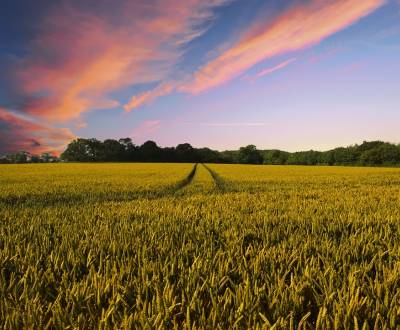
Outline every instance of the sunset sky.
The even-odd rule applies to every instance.
[[[155,0],[99,0],[57,1],[5,0],[0,3],[0,154],[24,150],[35,153],[62,151],[68,142],[77,137],[114,138],[131,137],[136,145],[152,139],[162,146],[173,146],[186,141],[196,147],[207,146],[218,150],[233,149],[252,143],[261,149],[277,148],[290,151],[307,150],[323,150],[377,139],[400,144],[400,0]]]

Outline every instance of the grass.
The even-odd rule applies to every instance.
[[[221,165],[163,164],[39,164],[0,166],[0,327],[7,329],[33,328],[106,329],[118,328],[171,329],[247,329],[394,329],[400,325],[400,169],[322,167]]]

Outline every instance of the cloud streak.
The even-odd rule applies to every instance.
[[[61,1],[43,9],[43,16],[37,18],[36,25],[31,27],[35,32],[30,42],[26,44],[23,54],[15,55],[9,64],[12,68],[0,76],[0,85],[7,86],[7,103],[0,99],[0,106],[6,107],[50,123],[66,123],[74,120],[82,123],[82,114],[99,109],[111,109],[121,106],[119,101],[110,96],[115,91],[136,85],[164,80],[171,74],[183,55],[185,45],[205,32],[214,16],[213,9],[227,2],[227,0],[190,0],[186,1],[172,0],[124,0],[113,3],[110,11],[110,2],[99,0],[95,6],[90,5],[90,1]],[[137,99],[132,99],[126,107],[127,110],[140,104],[149,102],[154,98],[143,95]],[[156,90],[157,97],[173,91],[164,85],[164,90]]]
[[[46,143],[52,148],[60,146],[63,138],[74,135],[70,132],[56,127],[77,124],[76,129],[84,127],[84,114],[95,110],[121,108],[128,112],[144,105],[152,104],[156,99],[175,92],[195,95],[219,86],[241,75],[255,65],[276,57],[313,46],[326,38],[356,22],[384,4],[386,0],[318,0],[296,1],[273,18],[266,18],[262,10],[258,17],[235,35],[236,39],[223,48],[217,46],[213,52],[208,52],[206,63],[195,69],[179,69],[189,43],[205,33],[215,18],[216,8],[232,1],[230,0],[123,0],[112,3],[112,11],[108,0],[63,0],[56,2],[48,2],[39,10],[40,16],[30,17],[29,40],[11,56],[2,56],[0,63],[0,99],[2,130],[16,134],[19,141],[28,141],[30,135],[42,148]],[[154,89],[132,96],[129,100],[114,95],[124,94],[135,86],[159,83]],[[258,72],[254,80],[287,67],[295,59],[290,59],[275,66]],[[24,142],[19,145],[29,151],[29,142]],[[31,150],[40,149],[32,139]],[[8,145],[18,147],[8,138]],[[55,136],[58,129],[62,136]],[[55,143],[50,142],[53,135]]]
[[[37,154],[45,152],[49,152],[57,155],[75,136],[68,128],[55,128],[40,124],[28,117],[19,115],[2,108],[0,108],[0,154],[4,154],[19,151],[28,151]]]
[[[97,12],[86,11],[77,5],[64,5],[52,9],[42,24],[40,34],[32,41],[33,57],[23,61],[18,74],[24,94],[28,96],[24,109],[27,113],[54,121],[64,121],[77,118],[83,113],[96,109],[107,109],[119,106],[119,102],[109,97],[109,93],[123,87],[160,80],[166,77],[182,55],[182,43],[187,43],[205,30],[198,28],[203,22],[212,18],[212,8],[225,2],[225,0],[216,0],[208,1],[192,0],[183,2],[175,0],[158,0],[151,2],[140,0],[135,2],[123,1],[113,10],[118,22],[114,20],[109,11]]]
[[[269,123],[261,122],[217,122],[216,123],[210,122],[186,122],[186,124],[203,126],[210,127],[263,127],[270,126],[270,124]]]
[[[312,46],[341,30],[353,24],[363,17],[369,14],[384,4],[386,0],[328,0],[324,1],[318,0],[311,0],[307,2],[297,2],[271,21],[266,20],[261,15],[247,28],[241,34],[241,38],[229,48],[207,63],[194,73],[186,76],[181,84],[165,82],[154,89],[132,97],[131,102],[124,107],[127,111],[152,102],[159,97],[163,96],[175,91],[191,94],[198,94],[219,86],[239,76],[256,64],[280,55],[307,48]],[[296,59],[291,59],[272,68],[259,72],[255,78],[261,77],[281,69],[292,63]]]
[[[143,105],[150,104],[158,98],[169,94],[174,90],[176,86],[176,82],[167,82],[158,86],[154,89],[153,90],[144,92],[138,95],[133,96],[129,102],[125,105],[124,106],[125,111],[130,112],[130,111]]]
[[[296,60],[296,58],[291,58],[273,67],[268,68],[264,69],[259,72],[253,77],[252,76],[251,81],[254,81],[264,76],[268,75],[285,68],[286,67]]]
[[[147,120],[142,123],[137,127],[136,127],[130,135],[131,137],[136,138],[141,138],[153,133],[159,129],[161,125],[161,121],[159,120]]]
[[[324,39],[354,23],[378,8],[386,2],[382,0],[342,0],[326,1],[315,0],[305,3],[297,4],[281,14],[272,22],[266,22],[261,17],[244,33],[240,41],[196,72],[191,82],[180,89],[189,93],[197,94],[218,86],[240,75],[254,65],[269,58],[309,47],[318,43]]]

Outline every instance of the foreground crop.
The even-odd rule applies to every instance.
[[[210,328],[272,328],[279,329],[302,328],[338,329],[349,328],[392,329],[400,324],[400,171],[391,169],[222,165],[194,166],[190,164],[169,165],[163,164],[56,164],[32,166],[4,166],[0,168],[0,325],[5,328]]]

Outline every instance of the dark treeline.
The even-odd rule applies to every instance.
[[[268,150],[262,152],[264,161],[264,164],[276,164],[299,165],[349,165],[372,166],[396,166],[400,165],[400,145],[397,145],[380,141],[364,142],[360,145],[355,145],[347,147],[340,147],[332,150],[321,152],[310,150],[312,151],[297,152],[291,153],[278,150]]]
[[[152,141],[148,141],[139,146],[135,145],[130,138],[125,138],[117,140],[108,139],[103,141],[95,139],[84,139],[80,138],[75,140],[70,143],[65,151],[61,154],[60,159],[67,161],[90,162],[176,162],[202,162],[219,163],[230,162],[230,159],[220,152],[212,150],[208,148],[193,148],[189,143],[180,144],[175,147],[161,147]]]
[[[43,153],[39,155],[35,155],[25,151],[20,151],[20,152],[9,154],[2,156],[0,156],[0,165],[1,163],[5,164],[9,163],[14,164],[14,163],[18,164],[25,163],[47,163],[58,162],[61,160],[57,157],[49,153]]]
[[[342,147],[322,152],[312,150],[292,153],[279,150],[258,150],[253,144],[233,151],[217,151],[206,148],[194,148],[189,143],[180,144],[175,147],[161,147],[151,140],[139,146],[134,144],[130,137],[117,140],[109,139],[102,141],[95,139],[86,139],[80,138],[71,142],[59,158],[44,154],[39,157],[22,152],[0,158],[0,162],[7,163],[48,162],[64,161],[77,162],[188,162],[221,163],[261,164],[284,165],[341,165],[382,166],[400,166],[400,145],[378,141],[364,142],[360,145],[355,145],[347,147]]]

